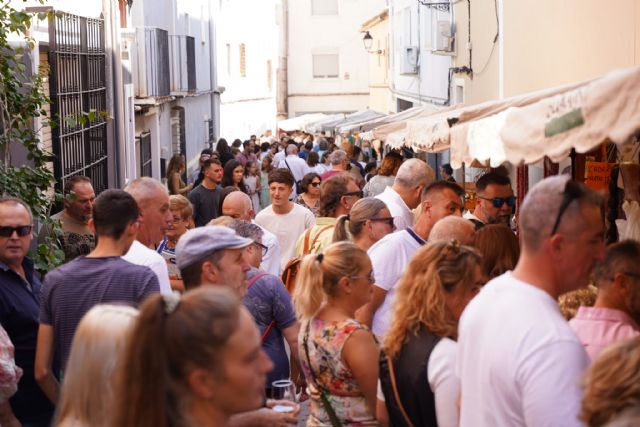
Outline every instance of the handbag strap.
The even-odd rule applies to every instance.
[[[310,328],[310,324],[311,320],[309,320],[306,325],[305,334],[303,338],[303,345],[309,368],[313,382],[320,395],[320,398],[324,408],[330,420],[332,427],[341,427],[342,425],[326,394],[326,391],[324,387],[320,386],[311,363],[308,347],[308,339]]]
[[[305,255],[309,254],[315,244],[323,232],[327,230],[332,227],[334,226],[332,225],[328,225],[321,228],[314,237],[310,245],[308,245],[311,232],[311,228],[307,230],[309,232],[308,233],[305,237],[305,242],[303,250],[303,255]]]
[[[389,369],[389,374],[392,388],[395,400],[402,415],[406,424],[410,427],[414,427],[403,405],[398,392],[396,384],[395,375],[392,359],[387,355],[385,355],[386,357]]]
[[[264,272],[260,272],[256,274],[247,282],[247,289],[248,289],[258,280],[262,277],[263,277],[270,273]],[[264,343],[268,337],[271,331],[275,325],[275,320],[274,320],[269,323],[269,324],[262,335],[261,339],[261,343]]]

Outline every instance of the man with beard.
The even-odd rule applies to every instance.
[[[473,212],[467,212],[463,217],[474,223],[476,230],[488,224],[502,223],[509,226],[516,201],[514,195],[510,180],[507,176],[495,172],[491,172],[480,177],[476,183],[476,195],[477,193],[475,208]]]
[[[74,176],[66,180],[64,187],[64,209],[60,212],[52,216],[53,220],[60,221],[61,228],[63,234],[59,238],[63,250],[65,254],[65,263],[81,255],[86,255],[94,249],[95,245],[95,237],[89,228],[88,223],[92,216],[92,209],[96,196],[90,179],[84,176]],[[38,243],[45,243],[45,238],[52,233],[49,227],[43,227],[38,236]]]

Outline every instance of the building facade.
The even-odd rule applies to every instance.
[[[279,65],[280,40],[283,29],[283,5],[281,0],[248,0],[240,2],[231,0],[221,0],[216,7],[218,66],[218,79],[225,92],[221,95],[221,135],[229,141],[238,138],[245,140],[252,134],[259,135],[267,130],[275,130],[277,111],[277,73]]]
[[[287,98],[288,116],[293,117],[308,113],[327,113],[363,111],[369,107],[368,69],[369,53],[364,49],[360,27],[365,20],[379,13],[386,5],[385,0],[296,0],[288,2],[288,41]]]

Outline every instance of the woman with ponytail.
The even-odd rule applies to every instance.
[[[423,246],[415,255],[409,264],[398,286],[395,303],[393,322],[385,337],[383,349],[380,359],[380,373],[381,391],[378,395],[378,418],[382,425],[438,427],[458,425],[457,401],[459,393],[459,382],[454,372],[457,348],[458,321],[468,302],[477,294],[484,283],[484,278],[481,269],[481,257],[475,249],[459,245],[456,241],[446,242],[439,241]]]
[[[160,427],[226,426],[231,415],[259,408],[263,404],[266,374],[273,366],[268,357],[261,349],[260,337],[251,316],[231,290],[223,287],[202,287],[185,293],[182,297],[154,295],[143,304],[127,346],[116,392],[114,426],[143,427],[149,426]]]
[[[333,237],[334,242],[349,240],[366,252],[374,243],[395,230],[393,219],[385,203],[378,199],[374,198],[365,198],[357,201],[353,206],[349,214],[340,216],[337,220]]]
[[[355,319],[355,312],[370,300],[373,275],[371,263],[365,251],[350,242],[338,242],[327,247],[323,254],[306,256],[302,262],[293,297],[294,305],[302,324],[298,341],[300,357],[311,395],[309,426],[329,425],[334,426],[361,426],[378,425],[375,416],[375,396],[378,374],[377,361],[379,350],[371,331]]]

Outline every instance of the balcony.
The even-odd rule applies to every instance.
[[[170,35],[169,41],[171,60],[171,95],[182,96],[196,92],[196,76],[195,53],[195,41],[194,37],[182,35]]]
[[[132,78],[135,90],[135,96],[138,98],[147,98],[152,97],[156,98],[170,96],[170,64],[169,41],[168,32],[159,28],[151,27],[135,27],[135,36],[130,48],[130,57],[132,68]]]

